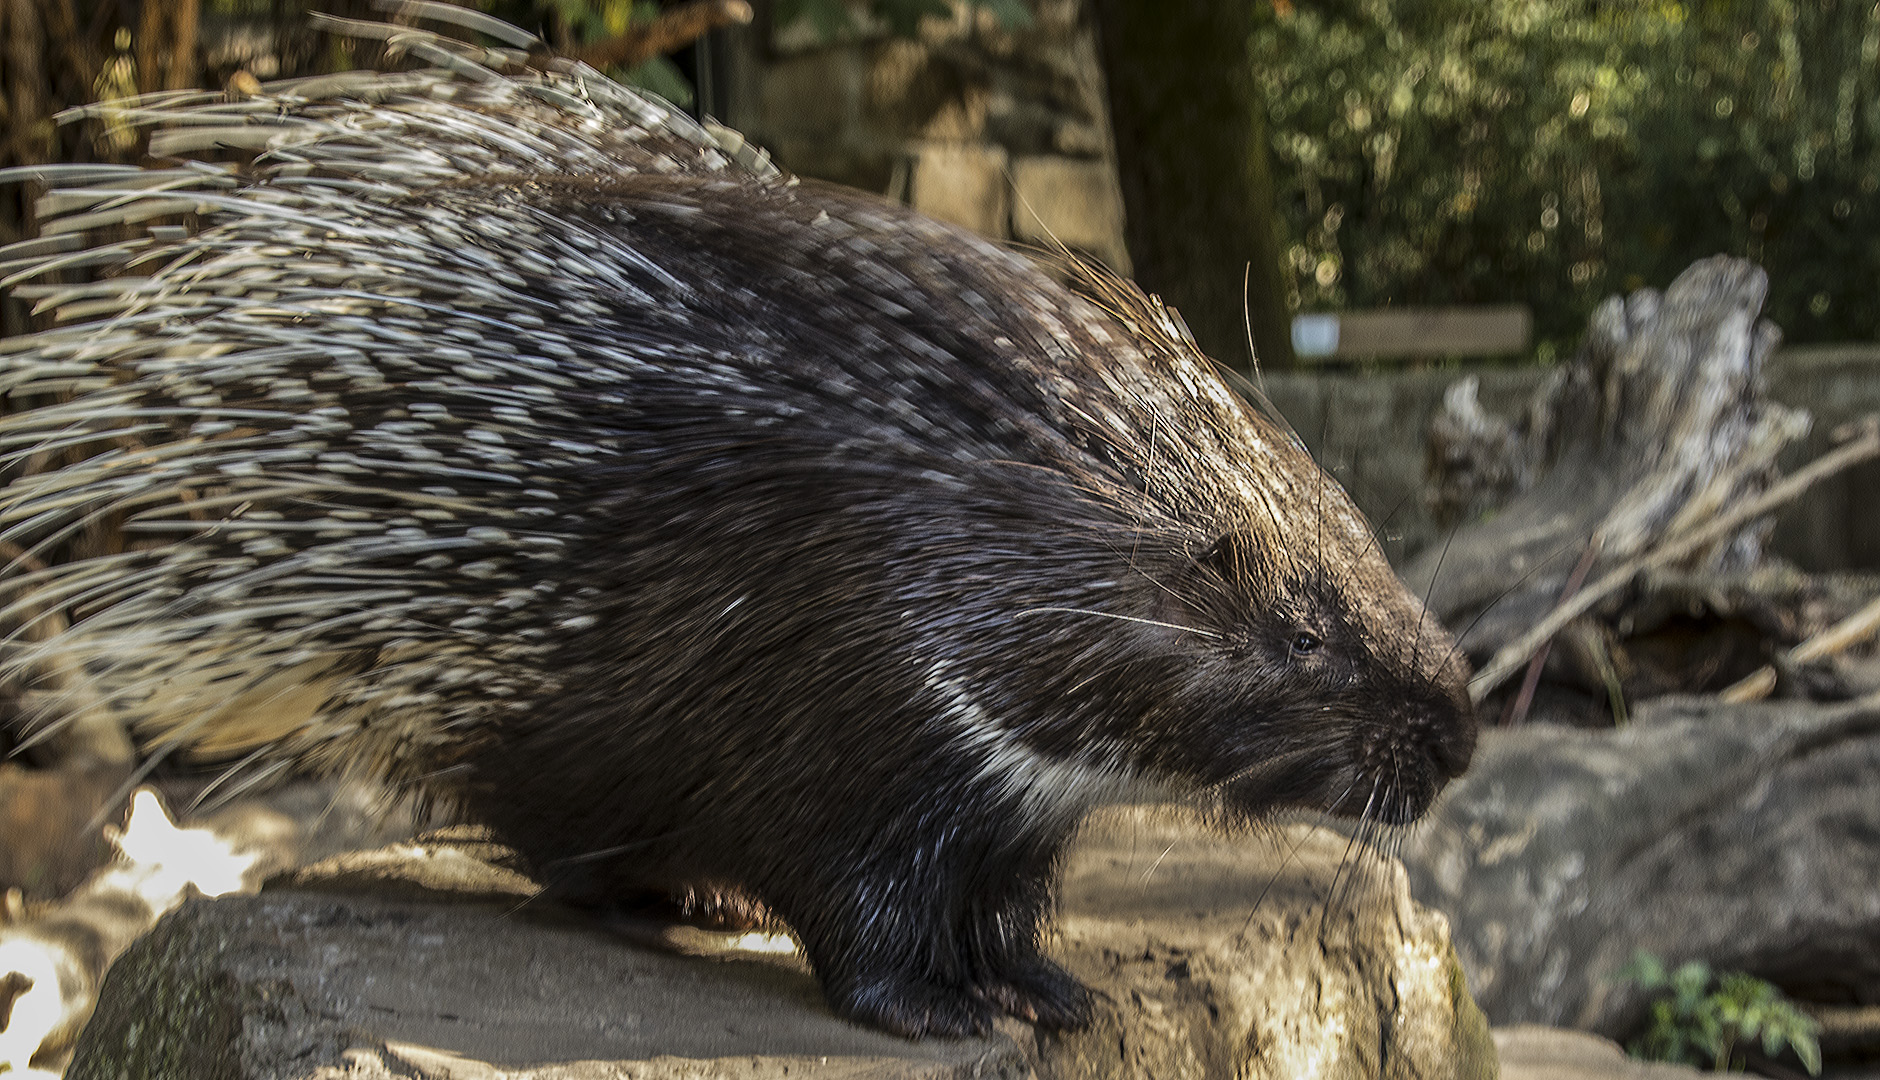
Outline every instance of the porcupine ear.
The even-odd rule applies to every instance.
[[[1197,567],[1215,574],[1224,582],[1234,581],[1245,572],[1246,537],[1233,531],[1228,531],[1220,534],[1193,558]]]
[[[1245,611],[1244,588],[1246,535],[1230,530],[1221,533],[1187,558],[1159,592],[1166,604],[1156,616],[1164,621],[1186,624],[1196,621],[1217,629],[1235,625]]]

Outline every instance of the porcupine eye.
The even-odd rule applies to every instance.
[[[1323,644],[1320,638],[1308,631],[1299,631],[1293,638],[1290,645],[1292,655],[1296,658],[1305,658],[1317,653]]]

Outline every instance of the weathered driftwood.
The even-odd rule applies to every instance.
[[[1832,626],[1813,635],[1727,688],[1719,695],[1722,701],[1733,704],[1760,700],[1769,696],[1778,686],[1782,668],[1792,670],[1821,659],[1834,656],[1880,633],[1880,599],[1876,599]]]
[[[1692,555],[1740,533],[1742,529],[1765,517],[1814,483],[1859,462],[1880,455],[1880,430],[1870,426],[1865,432],[1788,477],[1708,520],[1690,523],[1606,571],[1599,579],[1582,590],[1579,585],[1600,549],[1596,542],[1590,543],[1552,611],[1513,640],[1497,649],[1470,686],[1478,701],[1553,636],[1648,571],[1678,564]],[[1853,628],[1841,632],[1850,644]]]
[[[1482,672],[1473,688],[1479,701],[1539,656],[1555,675],[1609,701],[1620,715],[1634,669],[1622,639],[1636,629],[1626,611],[1646,602],[1642,573],[1746,576],[1767,566],[1764,545],[1774,510],[1818,478],[1880,453],[1880,432],[1857,431],[1847,444],[1784,481],[1777,476],[1775,457],[1809,430],[1809,415],[1767,400],[1762,367],[1781,334],[1758,314],[1768,285],[1763,271],[1742,260],[1717,257],[1690,266],[1662,295],[1649,289],[1610,299],[1596,311],[1577,356],[1542,385],[1522,416],[1512,423],[1481,412],[1468,379],[1454,387],[1432,429],[1430,462],[1437,513],[1464,519],[1449,542],[1425,553],[1404,570],[1407,581],[1427,585],[1433,611],[1457,631]],[[1819,626],[1805,624],[1749,658],[1709,674],[1719,688]],[[1542,661],[1534,660],[1521,698],[1531,695]]]

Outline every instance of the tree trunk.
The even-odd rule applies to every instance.
[[[1127,220],[1127,240],[1138,283],[1179,309],[1201,347],[1217,360],[1246,369],[1248,324],[1260,364],[1276,370],[1292,366],[1290,328],[1279,261],[1281,248],[1262,106],[1246,48],[1255,24],[1255,5],[1239,0],[1154,5],[1134,0],[1096,1]]]
[[[138,89],[144,91],[195,89],[199,81],[198,60],[199,0],[144,0],[141,23],[135,38]]]

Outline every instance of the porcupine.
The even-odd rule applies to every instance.
[[[1020,255],[867,194],[786,178],[738,139],[540,50],[519,31],[425,7],[503,40],[487,50],[419,30],[329,23],[384,38],[437,66],[276,84],[255,97],[176,93],[113,106],[172,167],[67,166],[34,171],[54,188],[44,238],[5,251],[15,281],[77,264],[108,272],[98,284],[31,286],[59,326],[0,346],[0,383],[10,395],[68,394],[0,419],[7,462],[61,461],[0,491],[0,538],[22,553],[5,568],[6,677],[40,691],[41,724],[74,708],[45,673],[83,668],[91,697],[155,750],[235,762],[249,781],[295,770],[358,771],[455,806],[515,847],[554,891],[583,900],[694,889],[748,898],[788,922],[838,1013],[907,1035],[983,1032],[1000,1010],[1054,1028],[1087,1023],[1091,993],[1040,952],[1058,855],[1088,809],[1122,799],[1183,797],[1249,820],[1292,806],[1397,824],[1415,818],[1466,764],[1474,742],[1463,660],[1391,572],[1357,509],[1284,427],[1231,392],[1165,306],[1094,270],[1073,291]],[[74,532],[108,518],[132,541],[121,551],[40,566]],[[195,222],[113,242],[81,241],[86,229],[185,213]],[[186,155],[227,146],[255,151],[250,160],[212,165]],[[60,634],[30,632],[51,611],[71,620]]]

